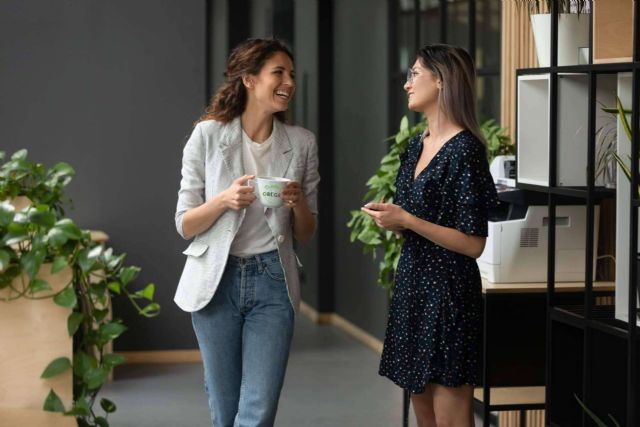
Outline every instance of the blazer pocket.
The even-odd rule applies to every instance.
[[[199,257],[205,253],[208,248],[208,244],[198,241],[193,241],[187,248],[183,253],[183,254],[196,257]]]

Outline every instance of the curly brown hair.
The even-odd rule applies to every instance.
[[[247,100],[247,92],[242,79],[245,75],[258,75],[265,62],[277,52],[284,52],[293,60],[293,55],[283,42],[277,39],[265,39],[251,38],[243,42],[233,49],[227,62],[227,67],[224,75],[226,80],[216,92],[210,104],[205,110],[204,114],[199,118],[198,122],[206,120],[215,120],[226,123],[243,113]],[[280,122],[285,122],[285,111],[273,114]]]

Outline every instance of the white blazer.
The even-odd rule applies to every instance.
[[[181,220],[185,212],[202,204],[230,186],[232,181],[245,174],[243,166],[241,125],[239,116],[227,124],[212,120],[197,123],[183,151],[182,175],[175,217],[177,231],[185,239]],[[187,257],[174,300],[181,309],[188,312],[196,311],[206,306],[213,296],[224,272],[231,244],[244,219],[245,211],[229,209],[208,229],[197,235],[184,252]],[[317,147],[314,134],[302,127],[288,126],[274,119],[272,149],[272,161],[268,171],[269,176],[287,177],[300,183],[312,214],[317,215],[317,193],[319,180]],[[293,249],[292,210],[287,208],[265,208],[266,219],[276,241],[290,300],[294,309],[298,310],[300,302],[300,290],[297,258]]]

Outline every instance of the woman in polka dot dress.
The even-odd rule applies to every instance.
[[[429,45],[419,51],[415,63],[409,71],[404,88],[408,95],[408,108],[425,114],[429,125],[425,134],[411,140],[402,158],[396,181],[397,192],[394,203],[369,203],[361,209],[372,217],[379,227],[401,233],[405,239],[396,273],[395,285],[379,372],[413,394],[411,398],[420,427],[443,426],[473,426],[472,398],[474,385],[478,384],[479,352],[482,323],[481,280],[475,259],[482,254],[487,234],[488,209],[498,201],[486,159],[486,151],[477,121],[475,107],[475,71],[471,57],[463,49],[446,45]]]

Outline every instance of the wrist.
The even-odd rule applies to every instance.
[[[226,210],[229,208],[226,197],[225,192],[223,191],[213,198],[211,200],[213,209],[214,208],[218,207],[217,208],[222,210]]]
[[[406,211],[405,212],[403,209],[401,218],[400,225],[406,229],[411,229],[411,227],[413,216]]]

